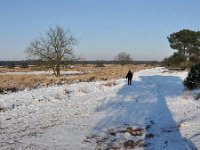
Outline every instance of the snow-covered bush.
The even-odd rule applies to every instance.
[[[195,89],[199,87],[200,87],[200,64],[195,64],[197,65],[192,66],[189,73],[188,74],[187,78],[184,80],[184,86],[188,89],[193,90],[191,89]]]

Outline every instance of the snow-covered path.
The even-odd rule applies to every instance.
[[[175,150],[200,149],[199,125],[200,121],[200,106],[199,102],[193,100],[190,93],[184,92],[184,88],[182,84],[184,77],[188,74],[185,72],[173,73],[163,72],[163,68],[154,68],[141,71],[134,74],[133,85],[128,86],[125,79],[121,79],[116,81],[107,81],[84,83],[79,83],[68,85],[42,88],[29,91],[23,91],[6,95],[0,95],[0,149],[28,149],[69,150],[110,149],[142,149],[147,150],[152,149],[158,150],[162,149]]]

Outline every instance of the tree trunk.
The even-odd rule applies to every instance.
[[[59,62],[56,66],[56,76],[60,76],[60,65]]]
[[[57,76],[53,65],[52,69],[55,76]]]

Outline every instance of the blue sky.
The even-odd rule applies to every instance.
[[[118,53],[123,51],[129,53],[134,60],[161,60],[175,52],[169,46],[167,38],[171,33],[176,32],[182,29],[200,30],[200,13],[199,8],[200,4],[200,0],[0,0],[0,60],[21,60],[28,59],[24,51],[31,41],[35,39],[41,34],[47,31],[51,26],[59,25],[71,31],[76,37],[80,39],[78,45],[73,48],[76,54],[83,57],[87,60],[112,60]]]

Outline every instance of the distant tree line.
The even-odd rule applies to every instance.
[[[42,64],[47,64],[47,63],[41,60],[22,60],[20,61],[0,61],[0,66],[14,66],[21,65],[19,66],[32,65],[37,65],[38,66]]]
[[[0,61],[0,66],[26,66],[33,65],[37,66],[46,65],[47,67],[48,63],[47,61],[37,60],[24,60],[20,61]],[[91,61],[84,60],[80,61],[72,61],[65,63],[67,62],[61,62],[61,65],[85,65],[90,64],[95,65],[100,63],[105,64],[119,64],[119,62],[114,60],[110,61],[104,60],[93,60]],[[155,65],[159,65],[162,63],[159,61],[130,61],[126,64],[142,64]]]

